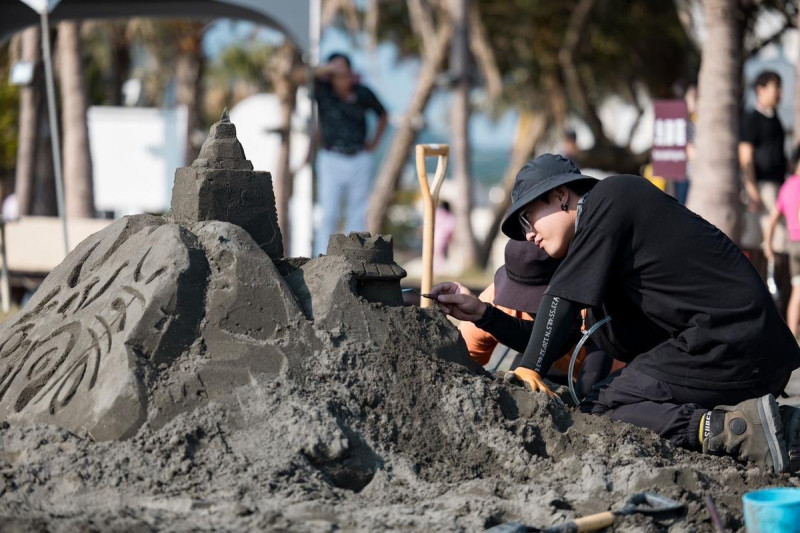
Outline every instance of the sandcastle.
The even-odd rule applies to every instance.
[[[283,258],[282,238],[277,219],[270,173],[252,170],[226,112],[212,128],[194,164],[176,171],[171,210],[163,216],[139,215],[122,218],[81,243],[46,279],[24,310],[0,326],[0,419],[13,424],[50,423],[100,441],[130,438],[145,424],[158,429],[176,415],[212,399],[218,399],[259,377],[295,372],[306,359],[345,338],[380,347],[387,337],[386,305],[401,305],[399,279],[406,273],[392,261],[392,238],[360,234],[332,236],[329,255],[310,260]],[[447,332],[431,350],[470,364],[463,342],[445,318],[435,317]]]

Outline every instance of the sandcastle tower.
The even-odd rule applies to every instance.
[[[280,259],[284,253],[281,233],[278,223],[271,174],[265,171],[254,171],[252,163],[246,159],[243,147],[236,137],[236,129],[225,110],[219,122],[213,125],[197,159],[190,166],[177,169],[173,188],[171,208],[166,217],[182,224],[214,220],[233,223],[243,228],[272,259]]]
[[[383,303],[389,305],[403,305],[400,279],[406,276],[406,271],[393,261],[393,240],[391,235],[378,235],[373,237],[369,232],[354,232],[347,235],[341,234],[334,234],[330,236],[327,251],[327,256],[340,256],[345,258],[350,266],[356,280],[356,288],[358,295],[373,303]]]

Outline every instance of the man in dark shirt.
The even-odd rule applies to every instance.
[[[772,301],[768,290],[737,246],[719,230],[638,176],[613,176],[599,182],[583,174],[569,160],[548,154],[528,162],[518,174],[512,197],[513,205],[501,228],[512,239],[533,241],[553,258],[563,258],[536,315],[521,364],[509,377],[527,382],[533,389],[553,394],[540,377],[574,337],[575,316],[582,307],[591,307],[595,317],[612,316],[596,343],[629,366],[594,388],[581,405],[582,410],[652,429],[677,444],[715,454],[727,453],[779,472],[800,466],[791,462],[783,434],[782,414],[794,440],[800,438],[800,411],[789,407],[780,412],[773,396],[782,392],[792,371],[800,366],[800,349]],[[470,320],[514,348],[524,336],[520,323],[478,300],[457,284],[444,283],[433,288],[441,307],[456,318]]]
[[[379,143],[387,124],[387,114],[382,104],[369,88],[359,83],[351,68],[349,57],[339,53],[333,53],[326,63],[315,71],[315,98],[318,104],[320,148],[317,163],[319,189],[318,196],[322,209],[322,221],[316,233],[315,244],[316,253],[324,251],[331,233],[337,233],[340,221],[340,205],[345,201],[345,232],[366,230],[366,213],[371,187],[373,166],[371,153]],[[373,112],[379,118],[375,136],[367,141],[366,112]]]
[[[748,209],[758,216],[762,237],[765,233],[770,211],[774,205],[779,188],[784,181],[787,165],[784,149],[785,134],[783,126],[777,114],[777,109],[782,93],[781,77],[773,71],[764,71],[757,76],[755,83],[756,102],[753,109],[744,115],[741,126],[739,153],[740,166],[743,172],[744,184],[748,199]],[[781,226],[775,239],[776,249],[780,254],[785,251],[785,229]]]

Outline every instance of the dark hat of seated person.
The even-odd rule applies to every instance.
[[[494,280],[495,288],[495,294],[494,303],[504,307],[533,314],[537,312],[540,303],[553,275],[561,262],[561,259],[553,259],[537,246],[531,242],[510,240],[507,244],[505,250],[505,264],[496,271]]]
[[[514,240],[525,240],[525,236],[519,221],[519,214],[528,204],[556,187],[578,181],[597,181],[595,178],[582,174],[576,165],[562,156],[551,154],[544,154],[527,162],[520,170],[517,175],[512,192],[512,204],[501,226],[503,233]]]

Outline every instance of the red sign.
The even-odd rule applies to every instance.
[[[686,181],[687,156],[686,152],[688,117],[688,113],[685,101],[681,100],[659,100],[654,102],[654,115],[655,113],[653,144],[651,155],[653,167],[653,176],[676,181]]]

